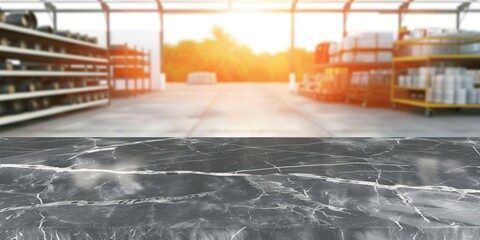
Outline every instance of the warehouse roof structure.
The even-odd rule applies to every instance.
[[[110,46],[110,15],[114,13],[158,13],[160,25],[159,33],[160,57],[160,73],[164,72],[164,61],[163,54],[164,14],[213,14],[235,12],[248,12],[289,13],[291,17],[291,43],[292,55],[295,44],[295,13],[338,13],[343,15],[342,27],[344,35],[347,35],[347,25],[349,13],[369,13],[392,14],[398,15],[398,27],[402,26],[402,22],[406,14],[456,14],[456,28],[460,29],[462,20],[467,13],[480,12],[480,1],[472,0],[444,0],[440,1],[424,0],[0,0],[0,7],[3,11],[12,12],[30,10],[36,12],[43,12],[51,14],[55,29],[58,14],[79,13],[105,13],[107,28],[106,34],[107,46]],[[292,56],[291,61],[291,72],[294,72],[295,65]]]

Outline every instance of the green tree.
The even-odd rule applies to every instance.
[[[282,51],[275,54],[263,53],[255,54],[250,47],[239,43],[229,34],[220,27],[216,26],[212,30],[213,39],[206,39],[202,41],[182,41],[174,45],[165,45],[165,55],[166,71],[169,81],[174,82],[185,82],[189,73],[194,72],[203,71],[216,72],[219,82],[283,82],[287,81],[290,70],[290,50]],[[297,78],[303,74],[313,72],[313,67],[314,57],[313,53],[303,49],[295,49],[295,57]]]

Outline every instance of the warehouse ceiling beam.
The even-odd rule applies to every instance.
[[[355,0],[350,0],[346,2],[343,8],[342,15],[343,15],[342,30],[343,37],[345,37],[348,35],[347,28],[348,19],[348,15],[351,11],[351,7],[354,1]]]
[[[165,9],[163,14],[218,14],[232,12],[227,9]],[[455,9],[450,10],[446,9],[409,9],[407,14],[454,14],[458,11]],[[400,12],[395,9],[351,9],[348,13],[368,13],[391,14],[397,14]],[[296,9],[294,13],[343,13],[343,9],[331,9],[319,8],[315,9]],[[110,9],[110,13],[155,13],[159,10],[153,9]],[[100,9],[57,9],[57,13],[103,13],[104,11]],[[290,13],[292,9],[263,9],[265,10],[255,12],[276,13]],[[2,11],[9,12],[24,12],[26,9],[17,8],[2,8]],[[468,13],[480,13],[480,9],[470,9]],[[46,9],[32,9],[33,12],[48,12]],[[246,9],[245,11],[237,11],[240,13],[252,13]]]
[[[461,26],[461,24],[466,16],[471,5],[474,0],[470,1],[469,1],[461,3],[457,8],[456,17],[456,29],[459,30],[460,30]],[[463,16],[462,14],[463,12]]]
[[[46,10],[50,13],[50,16],[52,20],[53,25],[53,29],[56,31],[58,26],[57,15],[57,8],[53,3],[46,0],[41,0],[41,3],[42,1],[44,5]]]

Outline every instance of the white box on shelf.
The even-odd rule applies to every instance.
[[[434,101],[433,102],[441,103],[443,100],[443,91],[440,89],[434,89],[433,92],[434,92],[433,95],[434,99],[433,97]]]
[[[426,83],[427,83],[428,76],[419,76],[418,79],[418,87],[426,87]]]
[[[456,85],[456,83],[455,85],[457,79],[456,76],[454,76],[447,75],[444,79],[442,88],[446,90],[455,89]]]
[[[352,53],[343,53],[341,57],[341,61],[347,63],[354,62],[354,54]]]
[[[480,104],[480,89],[476,89],[477,93],[477,104]]]
[[[478,102],[477,97],[478,99],[477,89],[468,89],[467,92],[467,103],[470,104],[476,104]]]
[[[469,89],[473,89],[474,87],[475,81],[475,77],[474,77],[470,75],[464,75],[463,78],[463,83],[462,88]]]
[[[408,75],[419,75],[419,69],[417,68],[408,68],[407,71]]]
[[[419,70],[419,75],[422,76],[429,76],[427,75],[434,76],[436,73],[436,68],[434,67],[421,67]]]
[[[457,89],[462,89],[464,85],[464,76],[460,75],[458,75],[454,77],[455,81],[454,82],[454,88]]]
[[[443,101],[442,102],[446,104],[454,104],[455,102],[455,89],[446,89],[442,91],[442,97]]]
[[[405,77],[407,76],[402,75],[400,76],[399,77],[399,86],[404,87],[406,86],[406,82]]]
[[[429,88],[427,93],[426,100],[428,102],[435,102],[435,90],[431,88]]]
[[[341,48],[345,50],[347,50],[355,48],[356,44],[357,38],[353,36],[348,36],[344,38],[343,39]]]
[[[445,70],[445,75],[450,76],[456,75],[457,73],[457,68],[455,67],[446,67]]]
[[[438,89],[443,89],[446,76],[444,75],[435,75],[433,79],[432,84],[431,84],[433,88]]]
[[[337,43],[331,43],[329,47],[329,54],[332,55],[337,54],[339,51],[339,44]]]
[[[412,77],[410,76],[405,76],[405,86],[408,87],[412,87]]]
[[[377,54],[377,62],[391,62],[393,58],[393,56],[392,52],[380,52],[378,53]]]
[[[467,104],[467,90],[465,89],[456,89],[455,92],[455,104]]]
[[[376,58],[375,53],[357,53],[355,56],[354,61],[357,62],[375,62],[376,60]]]
[[[467,44],[461,45],[459,50],[460,54],[476,54],[480,53],[480,44],[478,43],[474,43],[472,44]]]
[[[412,87],[418,87],[419,85],[419,77],[417,76],[410,76],[411,78],[411,83]]]

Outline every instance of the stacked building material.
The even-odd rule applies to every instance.
[[[196,73],[191,73],[188,75],[187,82],[189,84],[213,84],[217,83],[217,78],[215,73],[207,72],[194,72]]]
[[[152,88],[151,75],[151,55],[150,51],[140,50],[135,47],[130,47],[126,44],[121,45],[114,45],[110,47],[110,62],[113,69],[112,78],[112,83],[111,87],[113,96],[118,97],[126,97],[151,92]]]
[[[399,86],[413,88],[428,88],[428,92],[426,98],[428,102],[451,104],[480,104],[479,100],[480,92],[480,88],[475,88],[475,84],[478,80],[477,71],[468,71],[462,67],[422,67],[420,68],[409,68],[407,75],[399,76]]]

